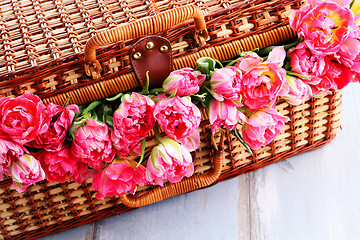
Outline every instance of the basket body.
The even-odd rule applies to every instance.
[[[191,40],[193,22],[189,20],[157,34],[169,40],[173,48],[174,68],[194,67],[196,59],[206,56],[222,61],[238,56],[238,50],[246,51],[281,43],[296,38],[295,34],[288,25],[287,17],[291,11],[300,7],[300,1],[287,0],[261,1],[173,1],[106,1],[56,0],[52,1],[28,0],[10,0],[0,2],[0,24],[2,43],[2,55],[0,61],[0,97],[22,95],[26,90],[39,95],[46,104],[51,102],[63,104],[69,96],[72,102],[79,105],[116,94],[139,86],[130,63],[129,51],[136,38],[102,47],[96,52],[103,69],[102,77],[92,81],[85,73],[83,49],[87,40],[101,30],[114,27],[191,3],[198,5],[204,13],[209,36],[205,46],[196,47]],[[16,193],[10,179],[0,182],[0,235],[6,239],[32,239],[68,229],[133,209],[124,205],[118,196],[98,201],[89,181],[79,184],[73,182],[67,183],[50,183],[45,181],[29,187],[24,193]],[[225,134],[224,157],[220,175],[213,184],[259,168],[297,154],[323,146],[334,138],[340,127],[341,92],[337,91],[332,94],[320,99],[313,98],[298,106],[293,106],[281,100],[276,103],[278,112],[290,118],[283,131],[273,142],[250,155],[230,133]],[[195,163],[195,176],[199,176],[212,172],[214,151],[211,146],[210,128],[206,111],[202,111],[203,120],[200,126],[201,144],[197,152]],[[136,196],[142,196],[158,187],[148,186],[139,188]],[[147,140],[147,147],[155,146],[155,139]],[[168,196],[175,195],[166,188],[161,195]],[[196,190],[190,186],[183,189],[182,193]],[[220,136],[216,134],[215,141],[220,143]],[[161,199],[155,198],[154,202]]]

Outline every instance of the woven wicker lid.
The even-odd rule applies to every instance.
[[[264,32],[277,27],[286,25],[289,13],[300,6],[300,0],[287,0],[261,1],[255,0],[243,1],[239,0],[203,1],[194,0],[186,1],[171,1],[99,0],[55,0],[51,1],[43,0],[3,0],[0,4],[0,97],[21,95],[26,91],[35,93],[42,98],[46,98],[84,86],[94,84],[84,72],[84,49],[86,42],[100,31],[111,28],[189,4],[197,5],[204,14],[209,35],[209,39],[203,49],[239,39],[252,34]],[[102,77],[99,81],[113,79],[123,74],[132,73],[132,68],[129,64],[129,48],[136,39],[109,45],[97,49],[97,57],[102,66]],[[193,22],[191,19],[158,34],[167,38],[172,43],[174,58],[194,53],[200,50],[193,42],[192,37],[194,29]],[[128,83],[129,87],[133,87],[135,83]],[[258,39],[259,43],[266,40]],[[269,36],[270,39],[278,36]]]

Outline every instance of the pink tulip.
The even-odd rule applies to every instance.
[[[11,174],[10,167],[14,159],[23,155],[25,153],[24,152],[23,148],[19,145],[13,142],[5,140],[0,138],[0,181],[4,180],[3,179],[3,174],[10,176]]]
[[[19,144],[22,145],[35,139],[36,136],[46,131],[48,125],[44,124],[45,116],[44,114],[45,106],[41,101],[40,98],[30,93],[26,93],[16,98],[5,97],[0,99],[0,137],[4,139],[10,140]]]
[[[250,118],[245,122],[242,133],[244,139],[251,149],[256,150],[260,149],[261,147],[266,145],[275,139],[280,133],[280,132],[284,127],[285,122],[289,121],[289,118],[278,113],[276,110],[270,108],[268,109],[261,109],[252,114]]]
[[[117,135],[115,131],[111,131],[111,140],[116,152],[118,156],[122,158],[126,158],[130,155],[134,155],[136,156],[141,155],[141,142],[140,140],[131,142],[127,138],[120,135]]]
[[[124,194],[128,192],[135,194],[137,186],[143,186],[147,184],[146,175],[146,169],[140,164],[136,169],[137,163],[131,160],[122,160],[119,162],[113,163],[109,165],[104,169],[99,172],[93,179],[92,186],[93,186],[93,190],[98,191],[95,198],[102,199],[106,197],[111,197],[117,194],[117,195]]]
[[[176,97],[164,99],[156,103],[156,106],[154,110],[154,116],[158,123],[164,130],[167,136],[177,141],[189,137],[197,129],[201,121],[201,114],[198,108],[191,101],[190,97]]]
[[[160,143],[153,148],[150,156],[147,162],[147,168],[146,175],[149,182],[153,183],[153,181],[157,184],[163,186],[163,180],[168,180],[172,183],[179,182],[184,176],[189,177],[193,174],[194,168],[191,155],[189,151],[184,147],[179,144],[175,141],[169,138],[159,138]]]
[[[198,92],[200,88],[206,79],[206,75],[202,74],[198,71],[194,71],[193,69],[189,68],[185,68],[171,72],[169,76],[164,80],[163,85],[164,92],[168,95],[175,96],[189,96]]]
[[[324,91],[329,92],[330,89],[341,89],[347,85],[352,79],[353,75],[351,72],[350,68],[338,62],[334,56],[335,55],[321,55],[313,54],[311,50],[303,43],[299,43],[295,48],[290,50],[289,54],[291,55],[291,66],[293,71],[308,78],[309,79],[302,79],[305,83],[310,84],[313,90],[314,94],[318,94],[320,91]]]
[[[219,101],[230,100],[237,104],[241,104],[241,85],[242,73],[238,68],[230,66],[216,70],[211,76],[210,83],[212,88],[208,91],[213,95],[213,97]]]
[[[354,23],[354,16],[350,9],[347,9],[348,1],[343,3],[343,7],[334,1],[320,1],[310,1],[310,5],[305,6],[296,11],[292,12],[290,16],[290,26],[297,31],[299,37],[304,37],[304,43],[316,54],[333,54],[337,53],[348,38],[355,38],[357,34],[356,31],[356,26]]]
[[[253,110],[272,107],[275,103],[276,99],[286,80],[285,79],[286,73],[285,69],[281,68],[286,54],[283,47],[276,47],[269,54],[269,60],[264,61],[254,53],[246,55],[243,59],[239,61],[236,65],[243,73],[241,85],[242,102],[248,107]]]
[[[41,181],[45,179],[45,173],[40,164],[38,160],[36,160],[33,156],[26,154],[24,154],[15,160],[11,165],[11,175],[13,180],[14,186],[14,187],[18,192],[22,192],[26,190],[27,187],[37,182]]]
[[[111,134],[111,138],[116,149],[118,153],[121,157],[125,158],[136,149],[137,149],[140,142],[154,127],[155,123],[155,119],[153,115],[155,104],[149,97],[133,92],[131,95],[127,94],[122,97],[122,102],[119,107],[115,112],[113,117],[114,129]]]
[[[155,103],[151,99],[146,96],[133,92],[131,95],[127,94],[122,97],[122,102],[119,107],[115,112],[113,117],[114,127],[114,131],[119,135],[126,138],[129,142],[139,141],[145,137],[153,128],[155,124],[155,120],[153,116],[153,112],[155,107]]]
[[[213,99],[210,101],[209,112],[209,120],[211,125],[211,129],[214,134],[215,130],[221,128],[222,126],[226,129],[231,130],[233,130],[241,120],[245,120],[246,118],[244,114],[242,112],[238,111],[236,105],[232,102],[228,100],[220,101],[215,100],[217,99]]]
[[[75,131],[75,140],[72,144],[71,149],[71,154],[80,159],[91,167],[95,169],[100,169],[104,166],[103,162],[111,162],[115,156],[115,152],[112,146],[112,143],[110,139],[108,126],[105,124],[92,119],[87,119],[86,123]]]
[[[193,133],[193,134],[186,138],[182,139],[180,139],[179,143],[187,149],[187,150],[191,152],[194,151],[199,148],[200,144],[200,134],[198,130],[195,130]]]
[[[308,98],[312,96],[312,91],[310,86],[302,81],[301,79],[291,76],[288,75],[285,77],[287,81],[284,86],[285,91],[284,92],[281,96],[289,103],[293,105],[299,105],[305,101]]]
[[[88,165],[71,155],[70,148],[69,146],[63,146],[62,148],[56,151],[47,151],[43,150],[34,155],[40,162],[42,167],[46,173],[46,177],[49,182],[63,182],[67,181],[74,180],[79,183],[82,183],[86,178],[88,171]]]
[[[45,149],[49,151],[54,150],[58,150],[62,148],[63,143],[66,138],[67,131],[70,127],[75,116],[75,112],[79,112],[78,106],[74,105],[70,105],[66,107],[63,107],[56,104],[50,103],[46,108],[44,112],[45,116],[46,116],[45,123],[48,127],[46,132],[37,135],[34,141],[30,142],[28,145],[32,147]]]

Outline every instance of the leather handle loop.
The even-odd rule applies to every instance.
[[[120,195],[120,199],[125,206],[132,208],[137,208],[151,204],[165,199],[170,197],[189,192],[202,188],[206,187],[210,185],[216,181],[220,176],[223,162],[223,158],[224,146],[223,148],[224,135],[222,131],[220,150],[215,145],[214,148],[216,149],[213,158],[213,167],[211,171],[207,173],[199,175],[195,175],[189,178],[185,178],[180,181],[181,182],[173,183],[168,182],[162,187],[159,186],[151,190],[140,196],[135,196],[124,194]]]
[[[139,37],[158,33],[166,30],[175,25],[192,18],[194,19],[195,27],[195,34],[194,38],[197,44],[203,45],[208,37],[204,16],[199,7],[195,5],[187,5],[182,7],[177,8],[166,11],[154,16],[147,17],[130,23],[127,23],[116,28],[110,29],[103,31],[89,39],[86,44],[84,53],[85,57],[85,71],[88,76],[92,76],[93,79],[97,79],[100,75],[102,69],[100,64],[96,59],[96,48],[120,41],[139,38]]]

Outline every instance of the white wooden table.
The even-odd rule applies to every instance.
[[[255,171],[218,184],[210,188],[174,197],[155,204],[64,232],[41,238],[43,240],[56,240],[60,239],[73,240],[109,240],[113,239],[150,240],[187,240],[212,239],[216,240],[249,239],[274,239],[278,240],[307,239],[332,239],[336,240],[345,239],[360,239],[360,84],[354,83],[343,91],[342,131],[338,135],[331,143],[319,149],[290,158]]]

